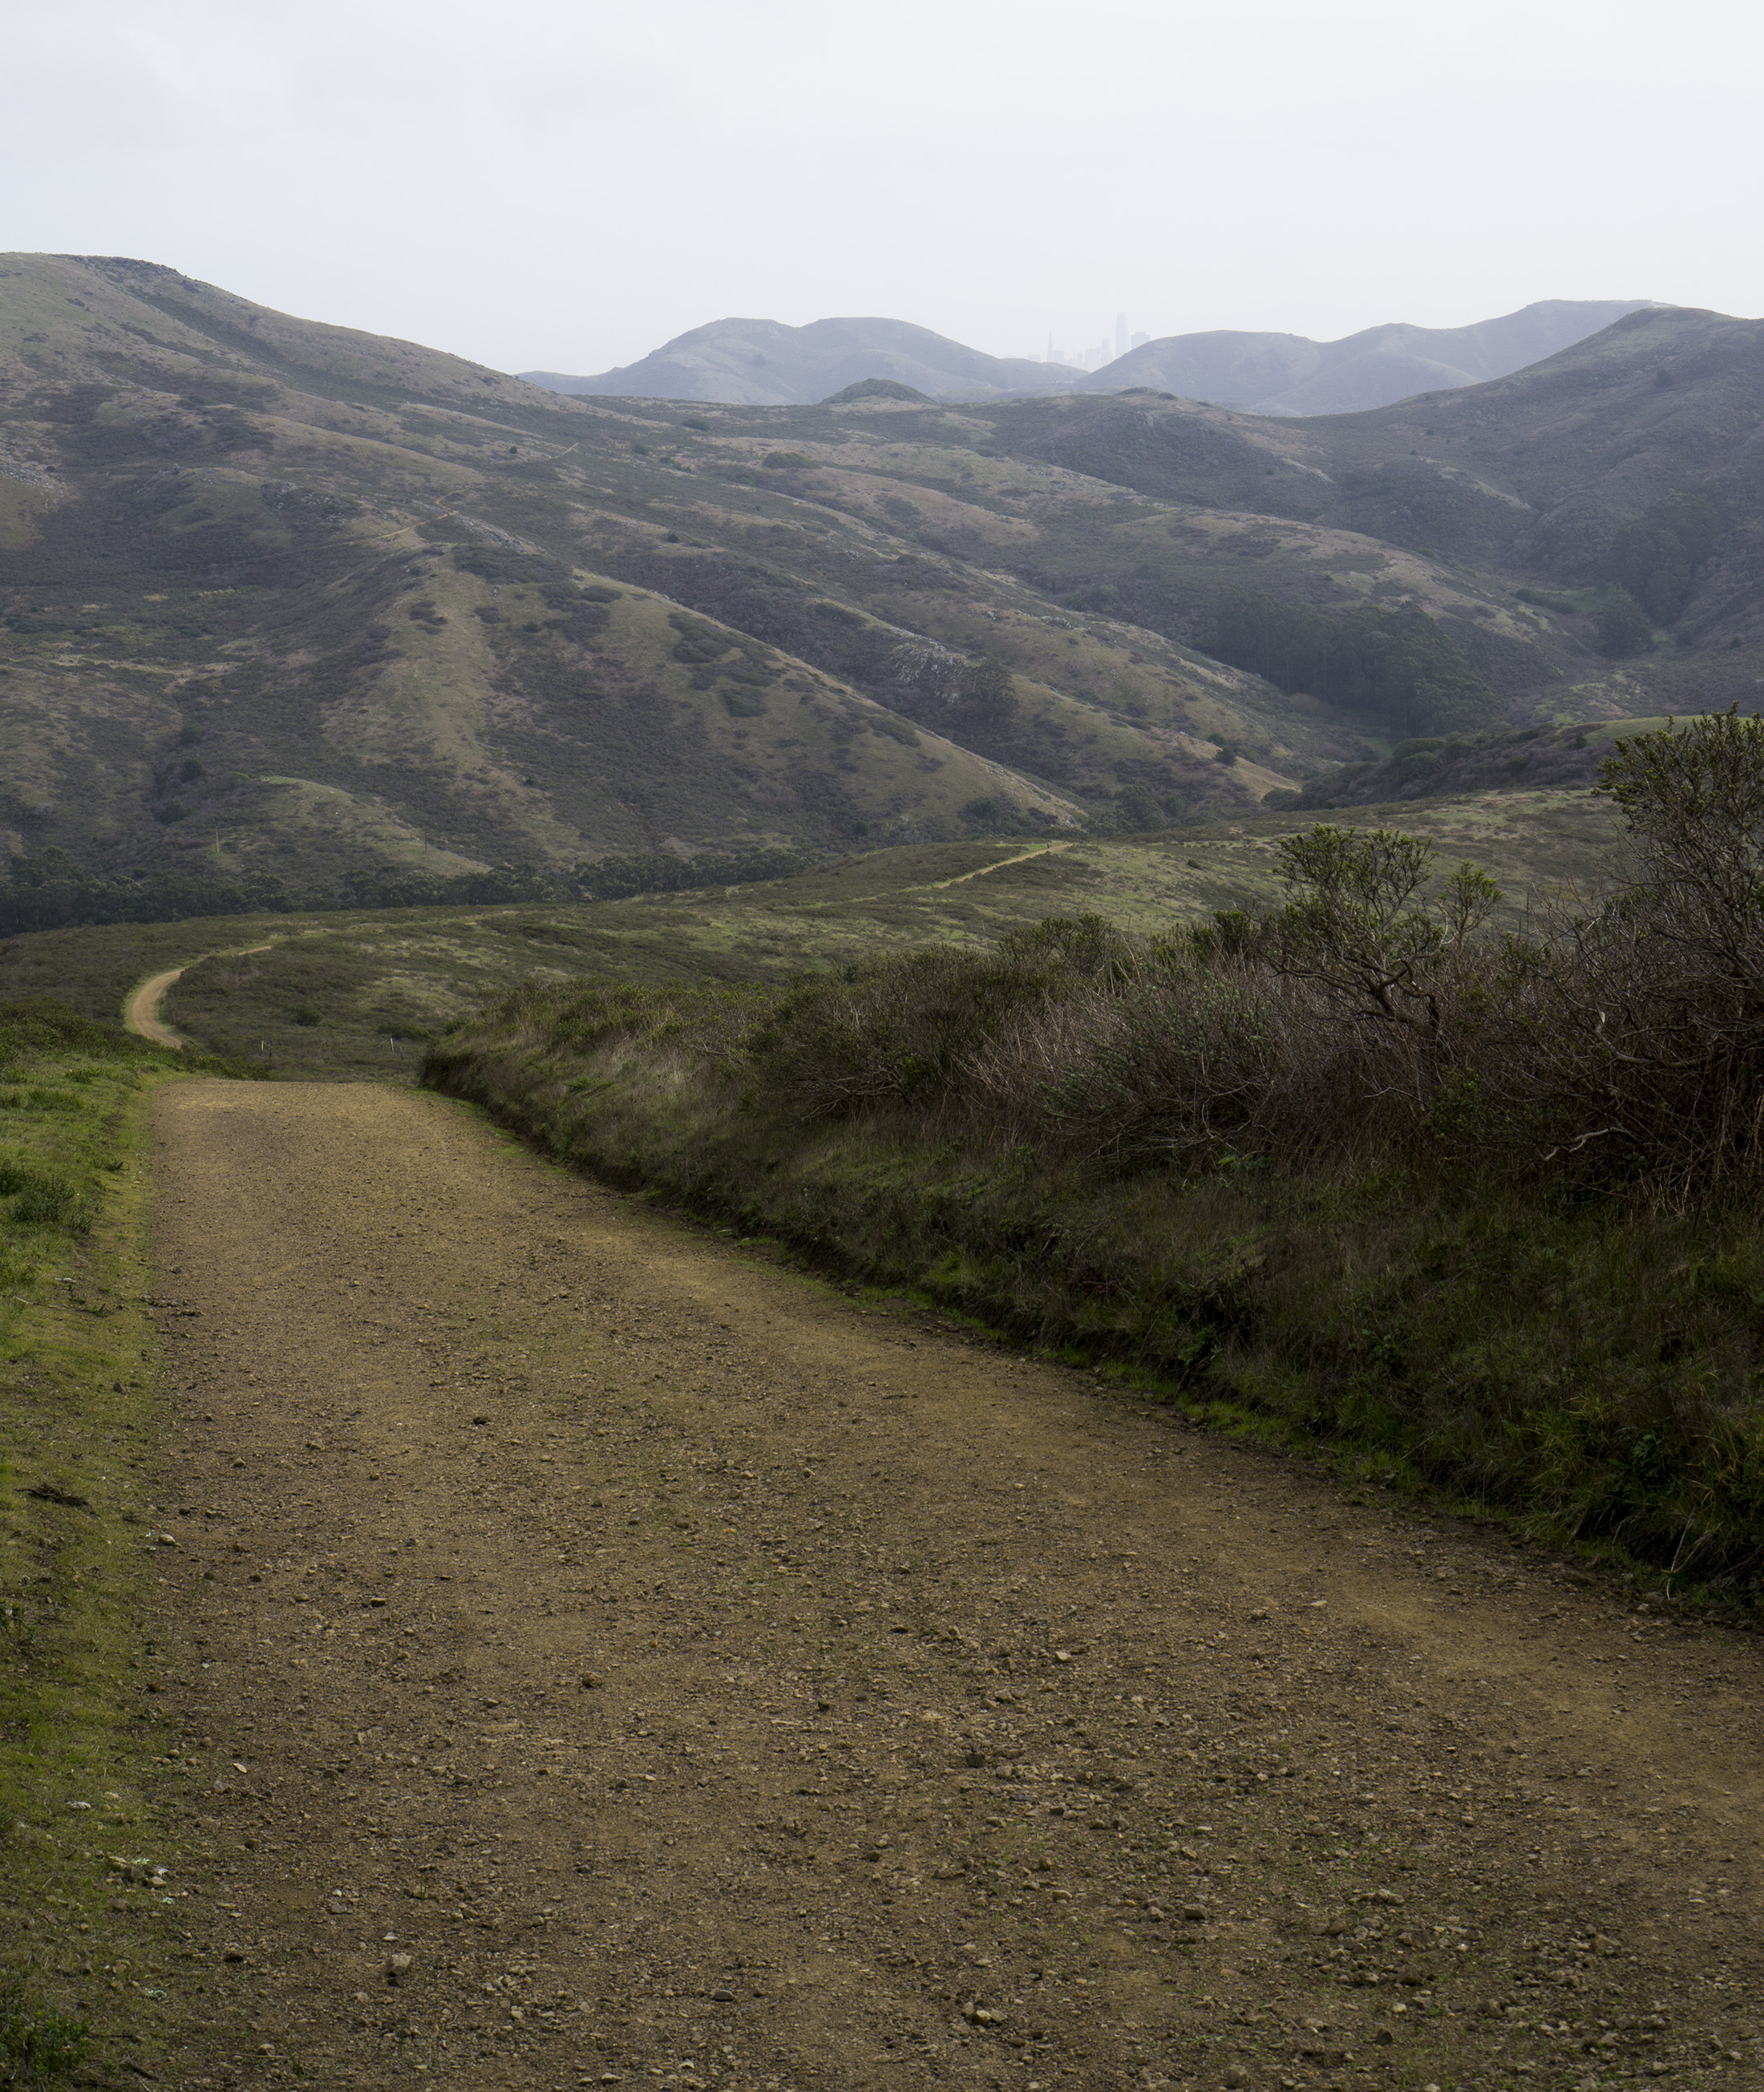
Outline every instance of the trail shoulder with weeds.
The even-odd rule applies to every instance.
[[[142,1106],[153,1086],[175,1076],[180,1057],[113,1031],[52,1002],[0,1004],[0,1839],[6,1893],[0,1899],[0,2085],[110,2084],[127,2061],[149,2062],[165,2025],[176,1881],[152,1802],[151,1658],[142,1639],[143,1598],[160,1541],[156,1498],[155,1336],[148,1311],[144,1234],[147,1162]]]
[[[1764,1559],[1764,1411],[1755,1383],[1764,1273],[1764,723],[1727,714],[1619,741],[1604,774],[1630,831],[1632,878],[1598,906],[1522,938],[1487,927],[1499,889],[1472,864],[1440,875],[1430,846],[1406,836],[1322,827],[1281,844],[1285,906],[1133,939],[1099,918],[1051,918],[980,952],[945,945],[739,990],[535,986],[450,1032],[430,1051],[425,1079],[481,1104],[564,1160],[789,1243],[825,1265],[917,1294],[1018,1336],[1105,1361],[1196,1411],[1451,1498],[1750,1603]]]

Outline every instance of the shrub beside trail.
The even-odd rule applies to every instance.
[[[1500,1510],[1550,1535],[1611,1542],[1671,1573],[1749,1590],[1764,1543],[1764,1411],[1754,1385],[1764,1310],[1764,728],[1728,714],[1619,744],[1603,774],[1630,830],[1628,879],[1520,938],[1486,929],[1498,892],[1473,865],[1438,876],[1426,845],[1403,836],[1322,826],[1282,844],[1286,905],[1131,941],[1096,918],[1053,919],[983,953],[927,950],[778,987],[646,991],[623,985],[535,989],[511,997],[431,1050],[425,1079],[482,1104],[562,1159],[785,1241],[828,1266],[919,1293],[1025,1338],[1115,1361],[1200,1411]]]

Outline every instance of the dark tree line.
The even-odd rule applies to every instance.
[[[517,864],[443,879],[369,868],[322,884],[299,885],[265,871],[194,873],[178,869],[114,877],[90,873],[57,847],[33,857],[15,856],[0,871],[0,936],[77,926],[172,921],[233,914],[611,900],[790,877],[814,868],[819,860],[807,853],[779,846],[680,858],[664,852],[587,859],[563,873]]]
[[[1703,486],[1686,489],[1657,504],[1619,531],[1608,553],[1602,578],[1628,593],[1655,624],[1669,625],[1683,614],[1693,592],[1699,570],[1712,554],[1730,517],[1727,499],[1718,487]]]
[[[1713,553],[1730,518],[1729,504],[1720,489],[1707,486],[1686,488],[1655,504],[1616,534],[1601,571],[1603,586],[1597,612],[1596,644],[1611,659],[1629,658],[1650,651],[1655,625],[1671,625],[1684,614],[1694,592],[1698,574]]]
[[[1290,694],[1301,691],[1341,706],[1398,738],[1484,730],[1502,722],[1502,707],[1492,685],[1441,627],[1412,602],[1387,608],[1364,604],[1342,612],[1328,612],[1258,592],[1221,597],[1201,644],[1217,658],[1261,676]]]

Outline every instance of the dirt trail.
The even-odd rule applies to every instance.
[[[1056,854],[1073,847],[1069,842],[1055,842],[1036,846],[1016,855],[947,879],[931,882],[919,891],[928,891],[945,889],[1014,867],[1044,854]]]
[[[123,1014],[125,1029],[160,1045],[177,1050],[191,1043],[165,1023],[160,1014],[166,995],[184,973],[199,961],[192,961],[144,979],[125,999]],[[224,956],[244,957],[272,949],[272,942],[241,949]]]
[[[181,966],[160,973],[142,981],[126,1000],[123,1012],[124,1028],[160,1045],[175,1049],[187,1044],[184,1038],[164,1023],[159,1014],[165,995],[188,968]]]
[[[451,1104],[390,1088],[185,1083],[158,1096],[158,1255],[175,1423],[157,1710],[200,2016],[172,2073],[179,2087],[406,2085],[551,2092],[620,2082],[811,2092],[876,2087],[1588,2087],[1758,2083],[1761,1651],[1753,1640],[1642,1612],[1487,1533],[1350,1500],[1329,1480],[1104,1396],[1091,1381],[880,1313],[542,1165]]]

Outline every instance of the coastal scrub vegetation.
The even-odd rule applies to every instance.
[[[1151,939],[1130,938],[1094,916],[1050,919],[981,951],[933,948],[781,983],[650,990],[627,984],[538,988],[513,996],[430,1049],[425,1079],[482,1103],[564,1158],[789,1242],[839,1269],[914,1290],[1019,1335],[1113,1361],[1201,1410],[1494,1506],[1552,1533],[1610,1541],[1667,1571],[1750,1584],[1764,1536],[1764,1420],[1753,1385],[1764,1263],[1764,724],[1723,714],[1618,742],[1603,774],[1628,827],[1629,877],[1525,933],[1490,929],[1498,888],[1473,865],[1439,878],[1424,842],[1323,825],[1281,844],[1284,901]]]

